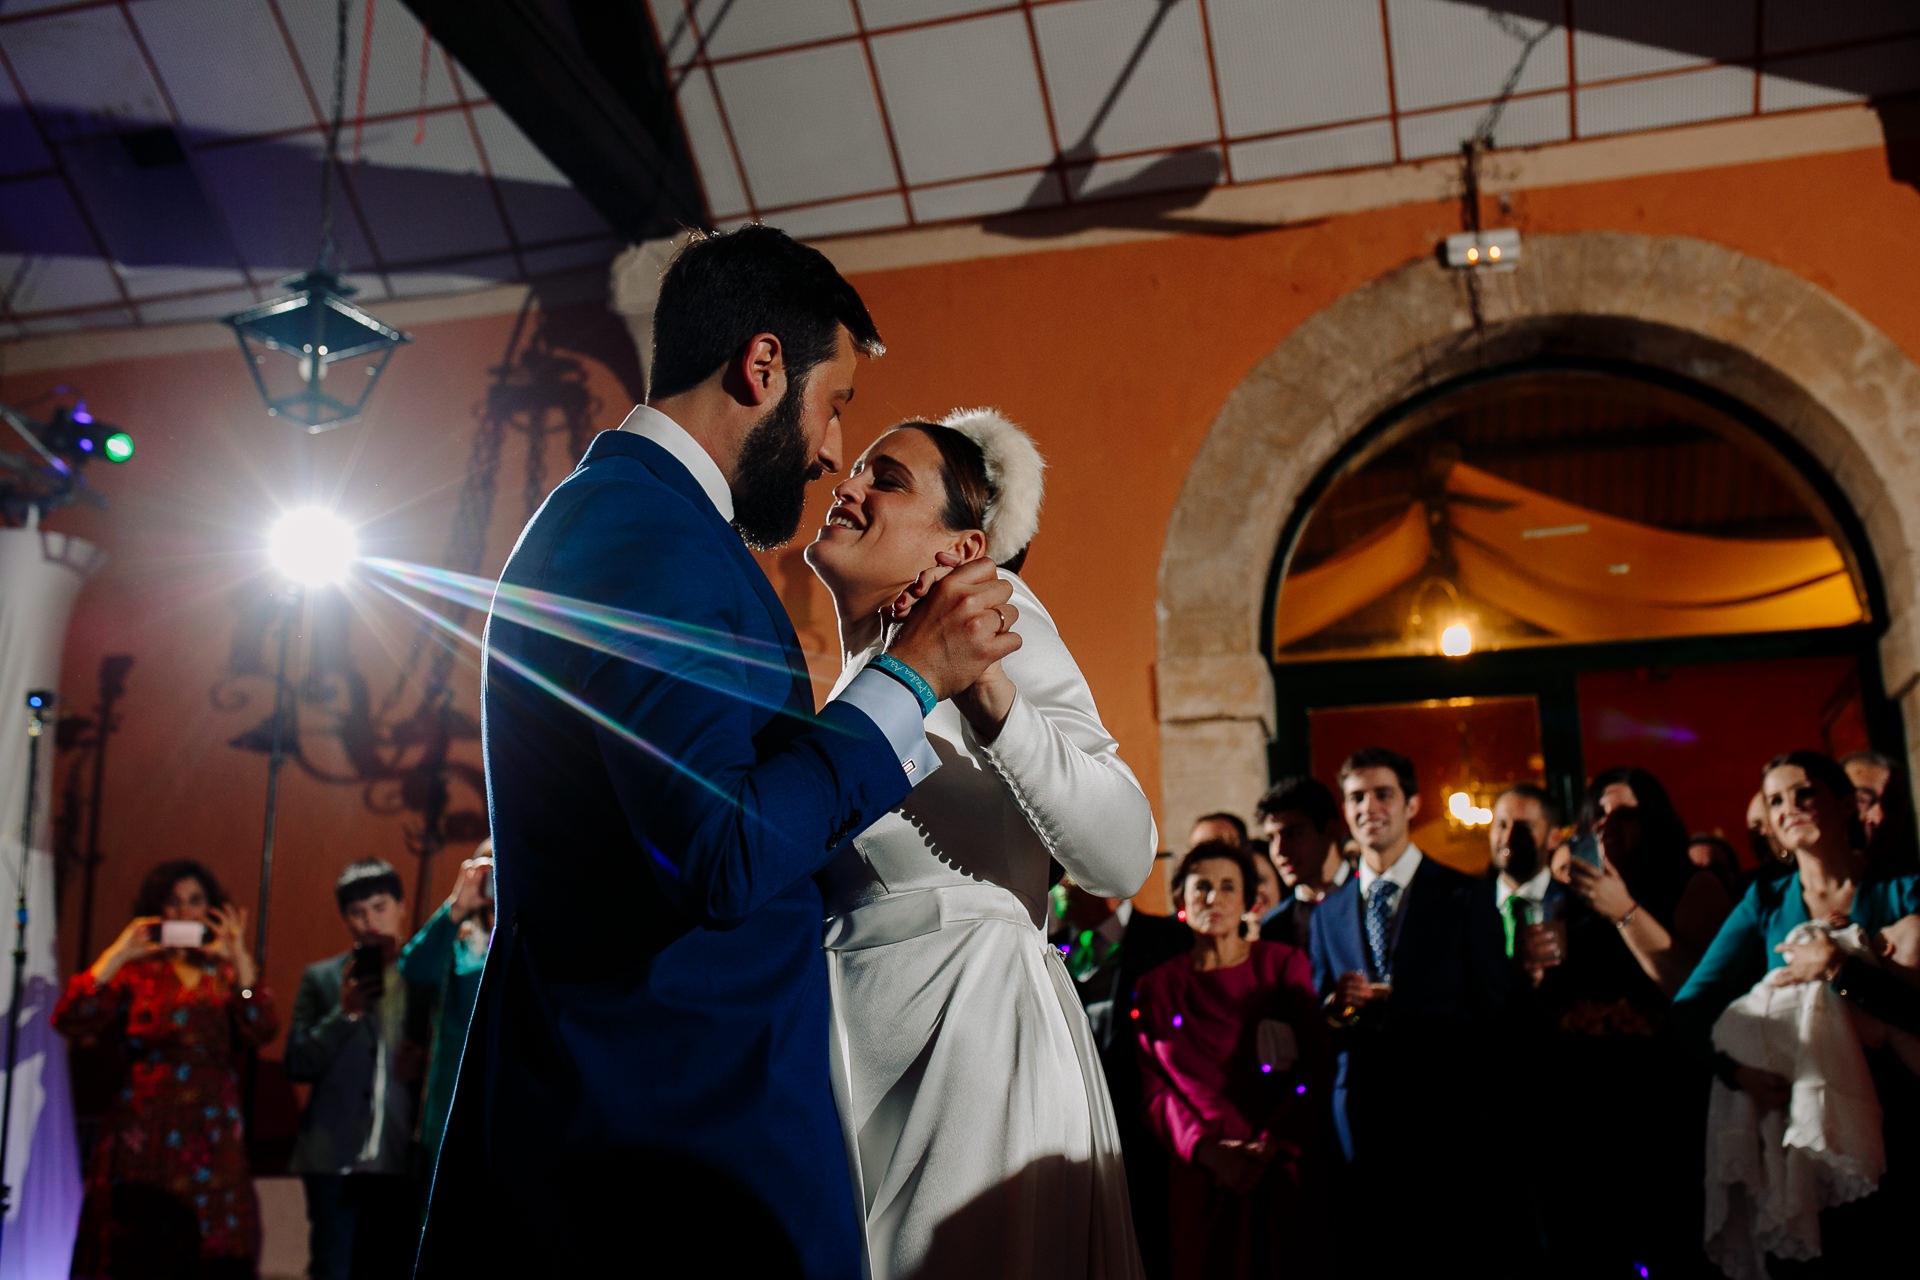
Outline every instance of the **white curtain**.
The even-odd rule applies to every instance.
[[[82,1191],[64,1043],[49,1023],[62,988],[56,962],[53,862],[48,843],[54,739],[51,717],[40,739],[31,851],[26,860],[29,919],[11,1133],[3,1173],[13,1195],[0,1246],[0,1280],[43,1280],[68,1274]],[[0,1018],[10,998],[15,930],[13,914],[23,862],[20,838],[28,780],[27,691],[59,688],[60,658],[70,611],[84,580],[105,559],[96,548],[79,539],[34,529],[0,528]],[[0,1026],[0,1055],[4,1055],[4,1028]]]

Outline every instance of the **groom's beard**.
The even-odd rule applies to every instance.
[[[824,474],[820,463],[809,460],[806,439],[800,423],[806,378],[791,381],[786,392],[761,421],[750,430],[742,443],[732,489],[735,511],[732,523],[746,544],[754,550],[770,551],[786,543],[796,534],[803,512],[807,485]]]

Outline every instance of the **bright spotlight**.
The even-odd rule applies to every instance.
[[[1440,649],[1442,654],[1450,657],[1469,655],[1473,649],[1473,639],[1469,626],[1459,623],[1445,627],[1440,636]]]
[[[343,582],[358,555],[355,530],[335,512],[316,507],[297,510],[284,515],[272,528],[268,542],[269,557],[274,567],[292,581],[308,587],[316,587]]]

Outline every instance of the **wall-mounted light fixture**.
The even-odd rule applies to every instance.
[[[1443,246],[1443,257],[1447,266],[1454,269],[1487,272],[1513,271],[1519,264],[1522,249],[1520,234],[1517,229],[1503,228],[1490,230],[1463,232],[1448,236]]]

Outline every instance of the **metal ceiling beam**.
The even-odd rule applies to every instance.
[[[642,0],[404,0],[410,10],[619,234],[637,241],[708,223],[689,147],[680,129],[662,57]]]

